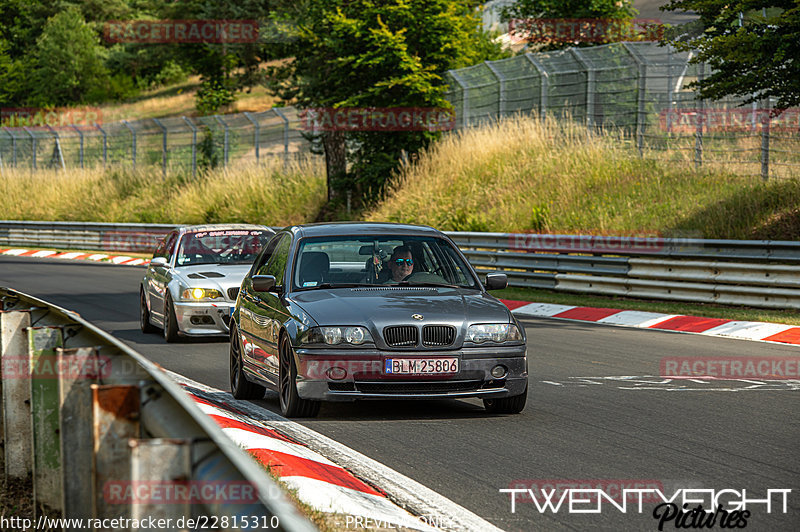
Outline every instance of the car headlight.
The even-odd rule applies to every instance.
[[[340,344],[361,345],[367,342],[373,342],[370,332],[365,327],[355,326],[349,327],[335,326],[333,327],[313,327],[299,335],[298,340],[300,344],[317,344],[336,345]]]
[[[497,343],[522,341],[522,336],[516,325],[512,324],[477,324],[469,326],[465,340],[468,342],[479,344],[489,341]]]
[[[188,288],[183,290],[181,298],[186,301],[192,301],[211,300],[221,298],[223,297],[221,292],[215,289],[199,288]]]

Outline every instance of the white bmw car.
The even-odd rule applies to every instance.
[[[175,342],[179,336],[203,336],[228,335],[231,312],[235,305],[240,285],[261,248],[275,232],[266,226],[243,224],[225,224],[221,225],[201,225],[180,227],[168,233],[156,248],[140,287],[140,328],[146,334],[162,329],[166,342]]]

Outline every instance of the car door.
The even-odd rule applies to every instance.
[[[154,265],[151,263],[148,267],[148,289],[150,298],[151,312],[157,319],[163,323],[164,313],[164,304],[167,285],[171,279],[171,273],[170,262],[178,237],[178,233],[174,231],[166,236],[162,244],[156,250],[154,257],[164,257],[167,261],[167,265]]]
[[[241,325],[246,358],[245,363],[251,362],[254,370],[265,379],[277,384],[277,354],[278,334],[280,330],[281,317],[286,315],[277,291],[265,292],[255,292],[252,287],[252,281],[248,275],[243,285],[242,303],[239,317]],[[262,257],[252,270],[254,275],[273,275],[276,279],[276,284],[283,288],[285,274],[291,243],[291,235],[283,234],[273,239]]]

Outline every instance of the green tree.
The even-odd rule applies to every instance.
[[[695,84],[702,98],[717,99],[727,96],[745,97],[745,104],[769,97],[777,98],[777,108],[784,108],[800,105],[800,2],[796,0],[672,0],[663,10],[692,10],[701,17],[698,22],[675,28],[666,40],[679,49],[696,51],[692,63],[706,62],[713,68],[709,76]]]
[[[444,97],[446,86],[441,74],[446,70],[470,65],[500,56],[501,52],[480,30],[480,22],[470,2],[463,0],[390,0],[380,3],[368,0],[309,0],[287,15],[287,26],[293,29],[289,53],[293,59],[287,64],[272,69],[269,87],[282,98],[304,108],[321,107],[325,108],[450,107]],[[326,131],[322,136],[327,168],[329,199],[338,199],[347,189],[355,192],[354,200],[367,199],[380,193],[404,154],[415,154],[439,134],[425,131],[403,132],[362,132]]]
[[[623,24],[629,24],[638,13],[633,7],[631,0],[518,0],[516,3],[504,9],[502,18],[506,21],[513,19],[521,20],[548,19],[588,19],[619,20]],[[578,41],[572,42],[554,41],[543,45],[539,49],[554,49],[577,45],[602,44],[604,42],[595,42]],[[517,31],[524,36],[526,24],[522,23]]]
[[[70,8],[49,19],[37,41],[32,60],[32,101],[40,105],[62,105],[96,100],[102,97],[103,91],[110,78],[103,62],[104,52],[97,35],[85,21],[78,9]]]

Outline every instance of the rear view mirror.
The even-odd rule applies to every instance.
[[[497,290],[506,288],[508,284],[507,275],[503,273],[490,273],[486,275],[485,288],[488,290]]]
[[[259,292],[269,292],[275,288],[276,280],[275,276],[269,275],[256,275],[252,277],[252,282],[253,290]]]

